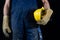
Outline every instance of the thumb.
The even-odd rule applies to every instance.
[[[7,32],[10,33],[11,33],[11,29],[8,27]]]

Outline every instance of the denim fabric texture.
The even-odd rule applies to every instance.
[[[37,25],[36,27],[36,24],[33,18],[31,18],[33,17],[29,15],[34,13],[32,11],[36,9],[37,9],[37,4],[36,0],[12,0],[11,9],[11,26],[13,33],[13,39],[11,40],[23,40],[23,38],[25,38],[27,40],[42,40],[42,35],[41,31],[40,26]],[[25,34],[26,37],[24,37],[24,35]],[[25,31],[26,32],[24,32],[24,31]]]

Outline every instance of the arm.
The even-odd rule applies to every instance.
[[[50,7],[48,0],[42,0],[45,10],[45,14],[46,13],[42,18],[40,22],[37,22],[37,23],[42,25],[46,25],[50,19],[51,16],[53,12],[52,8],[51,10]]]
[[[4,16],[8,16],[10,4],[10,0],[6,0],[4,6],[3,10],[3,14]]]
[[[2,26],[3,26],[3,32],[5,34],[5,36],[10,36],[7,34],[10,33],[11,31],[8,24],[9,24],[9,20],[8,20],[9,7],[10,7],[10,0],[7,0],[5,1],[4,8],[3,8],[3,25]],[[7,31],[7,32],[6,31]],[[8,33],[7,32],[8,32]]]

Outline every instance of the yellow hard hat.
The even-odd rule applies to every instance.
[[[44,7],[41,8],[34,11],[34,18],[36,21],[40,21],[41,19],[41,13],[43,9],[44,11]]]

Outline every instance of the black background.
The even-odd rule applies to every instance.
[[[59,25],[60,21],[60,17],[59,6],[60,8],[59,3],[60,1],[58,0],[49,0],[51,8],[54,12],[51,17],[51,19],[48,23],[47,25],[43,26],[41,26],[41,28],[43,35],[43,39],[46,40],[56,40],[54,39],[59,40],[59,35],[60,37],[59,33],[60,35],[59,31],[60,33],[60,23]],[[2,23],[3,19],[2,21],[3,16],[3,12],[4,0],[0,0],[0,40],[10,40],[4,36],[2,30]],[[40,2],[39,4],[40,1],[39,0],[37,1],[40,8]]]

